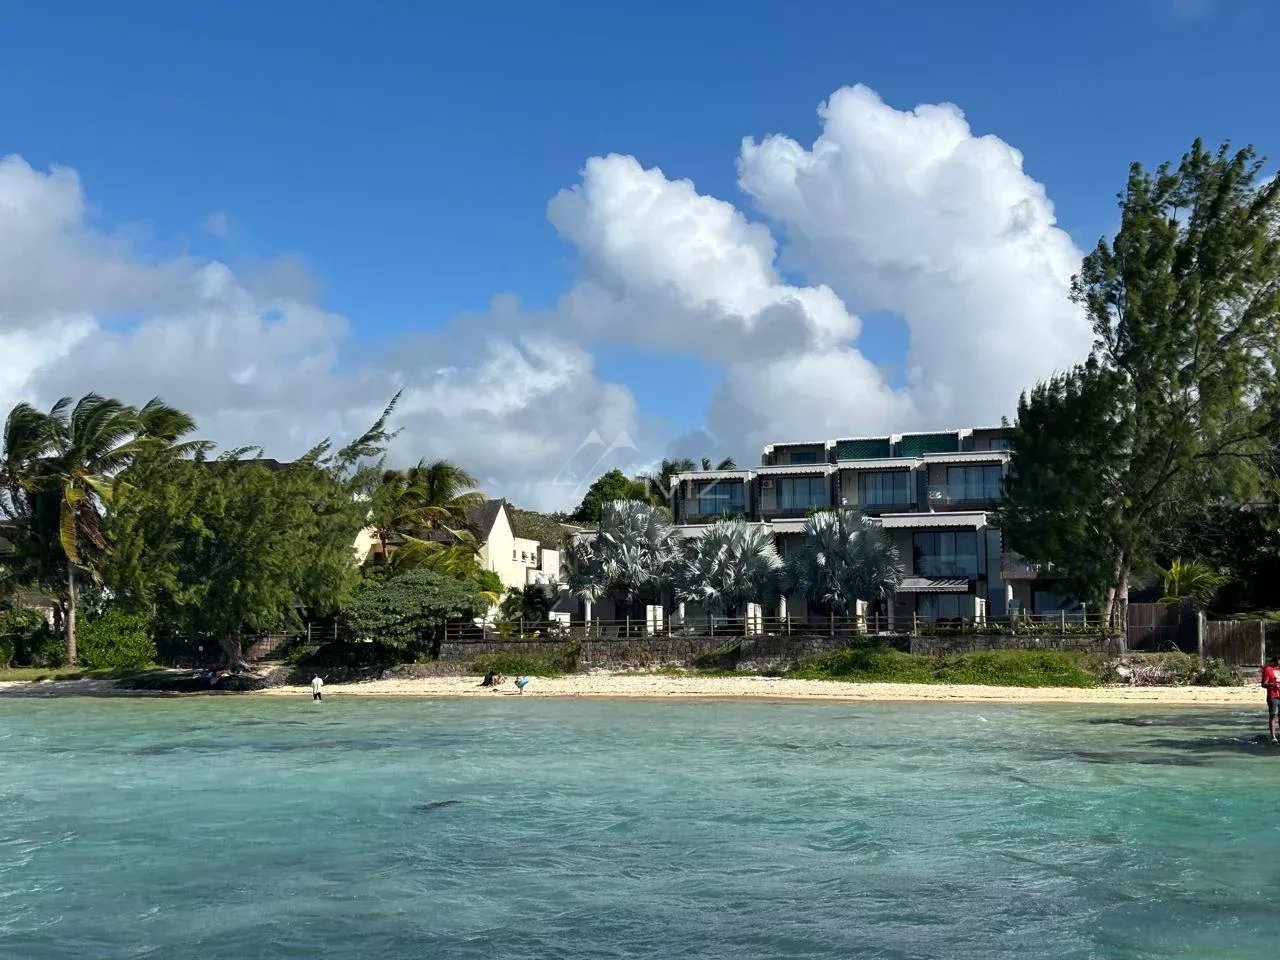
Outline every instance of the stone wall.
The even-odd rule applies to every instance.
[[[818,635],[723,637],[674,635],[625,638],[591,638],[574,641],[549,641],[493,640],[481,642],[447,643],[441,647],[439,669],[452,663],[461,673],[479,656],[495,653],[542,655],[561,651],[565,642],[578,642],[581,646],[579,662],[582,669],[627,669],[674,665],[747,671],[789,670],[803,659],[844,648],[851,642],[849,637]],[[1001,649],[1034,650],[1056,650],[1117,655],[1121,652],[1119,639],[1088,635],[1056,635],[1022,636],[994,635],[912,636],[878,637],[880,642],[912,654],[931,655]]]
[[[465,665],[486,654],[505,653],[534,655],[558,652],[565,642],[578,642],[581,646],[579,665],[585,669],[623,669],[670,665],[687,665],[748,671],[788,669],[803,658],[842,648],[848,644],[849,638],[811,635],[740,637],[677,636],[643,636],[631,638],[594,638],[557,642],[507,640],[443,644],[440,653],[441,662],[459,662]]]

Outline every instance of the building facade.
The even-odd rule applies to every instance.
[[[875,520],[893,535],[907,572],[885,613],[900,621],[1007,615],[1012,609],[1045,614],[1072,605],[1031,567],[1006,551],[992,512],[1002,498],[1003,480],[1010,457],[1008,431],[1000,426],[765,445],[760,465],[748,469],[691,472],[674,477],[670,505],[679,531],[686,537],[698,537],[719,517],[740,517],[767,524],[783,557],[799,543],[808,513],[848,506]],[[797,616],[806,613],[802,598],[788,598],[788,609]]]

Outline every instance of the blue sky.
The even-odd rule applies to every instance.
[[[528,310],[549,309],[576,282],[579,252],[547,222],[547,201],[576,182],[587,157],[618,152],[734,204],[751,220],[767,220],[738,187],[735,163],[742,137],[782,133],[807,146],[821,132],[816,107],[842,85],[866,84],[898,111],[923,103],[957,103],[976,135],[993,134],[1023,153],[1025,174],[1044,185],[1063,230],[1084,250],[1114,223],[1114,198],[1130,161],[1175,158],[1194,136],[1256,143],[1263,153],[1280,156],[1274,4],[1268,0],[1087,0],[1068,5],[996,3],[617,4],[491,5],[243,3],[0,3],[0,154],[18,154],[39,171],[57,163],[77,170],[93,226],[107,234],[128,233],[136,257],[160,261],[184,254],[222,261],[247,276],[264,260],[295,255],[322,287],[319,302],[352,324],[342,363],[466,313],[484,314],[494,294],[514,293]],[[630,388],[642,413],[682,428],[701,425],[720,369],[714,358],[624,342],[592,346],[596,373]],[[908,338],[892,312],[865,308],[861,350],[873,363],[899,364]],[[782,270],[797,283],[832,282],[797,269],[783,257]]]

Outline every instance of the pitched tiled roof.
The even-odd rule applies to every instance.
[[[484,539],[492,528],[499,513],[505,509],[506,501],[502,498],[488,499],[467,512],[467,523],[479,539]]]

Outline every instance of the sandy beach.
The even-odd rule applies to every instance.
[[[1258,687],[1158,687],[1026,688],[970,685],[958,686],[882,683],[852,683],[745,676],[735,677],[595,672],[556,678],[533,678],[523,694],[517,694],[510,680],[496,691],[480,687],[478,677],[451,677],[377,680],[353,684],[330,684],[325,686],[325,697],[368,696],[393,697],[489,697],[504,696],[590,698],[717,699],[767,699],[851,701],[897,701],[1065,703],[1129,705],[1254,707],[1265,711],[1265,703]],[[252,695],[310,697],[308,687],[276,687]]]
[[[973,685],[939,685],[883,683],[853,683],[746,676],[684,676],[660,674],[594,672],[557,678],[533,678],[523,694],[519,694],[510,680],[495,691],[480,687],[476,677],[446,677],[378,680],[344,684],[330,683],[325,686],[325,698],[358,697],[491,697],[506,696],[574,698],[727,699],[768,699],[818,701],[880,701],[1035,703],[1265,708],[1258,687],[1162,687],[1028,688]],[[0,682],[0,698],[47,698],[81,696],[208,696],[125,689],[106,679],[81,680]],[[214,694],[227,696],[310,697],[309,687],[283,686],[245,694]]]

